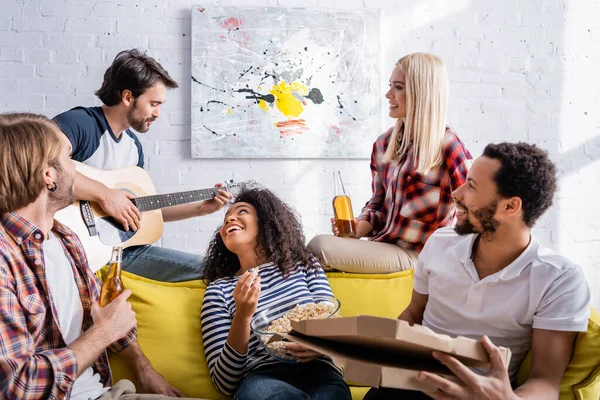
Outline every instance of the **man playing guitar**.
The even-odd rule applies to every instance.
[[[131,166],[144,167],[143,149],[136,135],[130,128],[142,133],[147,132],[154,121],[159,118],[161,105],[165,102],[167,89],[177,88],[178,84],[157,61],[136,49],[121,51],[107,70],[101,88],[95,93],[104,104],[99,107],[77,107],[56,116],[54,120],[70,140],[73,148],[73,159],[102,170],[113,170]],[[202,258],[195,254],[153,246],[136,246],[126,248],[123,254],[123,269],[151,279],[174,282],[200,278],[201,274]],[[131,201],[134,196],[124,191],[112,189],[78,172],[75,182],[76,199],[96,202],[109,215],[122,224],[125,230],[137,230],[140,226],[141,213]],[[162,209],[162,216],[165,221],[175,221],[213,213],[221,209],[231,199],[231,194],[220,189],[214,198],[197,203],[179,205]]]

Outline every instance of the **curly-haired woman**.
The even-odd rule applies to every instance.
[[[448,80],[446,67],[439,57],[426,53],[413,53],[399,59],[390,77],[390,88],[385,96],[389,102],[389,116],[397,119],[395,126],[384,133],[374,143],[371,160],[372,183],[373,195],[357,218],[355,234],[352,238],[339,238],[334,219],[331,228],[335,236],[321,234],[312,240],[307,247],[328,267],[351,272],[389,272],[414,268],[418,254],[431,234],[438,228],[453,224],[456,210],[450,193],[465,182],[471,155],[455,131],[446,125],[446,116],[448,104]],[[369,241],[356,241],[365,236]]]
[[[297,358],[299,363],[283,363],[269,355],[260,341],[250,330],[250,321],[255,313],[268,308],[288,309],[299,303],[312,301],[315,296],[332,296],[331,289],[321,267],[313,256],[306,250],[301,225],[292,210],[269,190],[260,188],[243,190],[228,210],[223,223],[211,242],[204,263],[205,278],[209,282],[202,306],[201,320],[205,354],[213,382],[220,391],[237,399],[351,399],[350,391],[339,370],[329,359],[292,342],[286,345],[287,353]]]

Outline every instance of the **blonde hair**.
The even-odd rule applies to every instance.
[[[397,121],[393,129],[389,144],[383,158],[384,162],[398,161],[404,157],[412,145],[416,164],[416,171],[421,174],[425,174],[442,164],[444,135],[446,128],[446,121],[449,91],[447,70],[443,61],[437,56],[426,53],[414,53],[402,57],[395,65],[401,69],[405,76],[406,106],[406,117]]]
[[[60,140],[57,134],[60,130],[55,123],[40,115],[25,113],[0,114],[0,166],[0,213],[18,210],[34,202],[45,187],[43,179],[44,169],[49,165],[53,166],[57,165],[61,146]]]

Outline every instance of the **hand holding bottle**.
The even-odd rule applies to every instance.
[[[344,237],[350,238],[359,239],[363,237],[370,236],[373,230],[373,228],[371,224],[365,220],[358,221],[354,218],[351,222],[353,231],[353,234]],[[331,218],[332,229],[332,233],[336,236],[340,236],[338,227],[339,223],[335,218]]]
[[[137,324],[135,313],[132,309],[131,305],[127,300],[132,293],[130,290],[126,290],[105,307],[100,307],[98,303],[93,304],[91,310],[91,315],[95,326],[101,329],[110,344],[126,336]]]
[[[119,245],[113,247],[111,258],[109,262],[109,271],[107,276],[102,285],[101,290],[99,303],[101,307],[104,307],[110,303],[125,290],[124,286],[121,279],[122,261],[123,246]]]
[[[346,233],[349,229],[351,233],[348,233],[344,236],[340,235],[340,226],[347,226],[349,222],[345,221],[339,220],[335,218],[330,218],[331,224],[332,233],[336,236],[340,236],[350,238],[357,238],[355,239],[361,238],[356,236],[356,230],[357,222],[355,218],[350,221],[350,228],[346,229],[342,228]]]

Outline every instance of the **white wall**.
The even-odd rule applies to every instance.
[[[390,72],[396,59],[409,52],[428,51],[440,55],[449,67],[451,82],[451,122],[476,156],[489,141],[522,140],[534,142],[549,150],[561,171],[560,191],[553,207],[537,225],[534,233],[546,244],[583,265],[594,293],[594,305],[600,306],[600,180],[600,72],[600,3],[596,0],[478,0],[420,0],[211,0],[202,2],[203,6],[220,5],[351,8],[382,8],[383,95]],[[99,104],[92,92],[100,86],[104,71],[120,49],[139,47],[158,59],[182,87],[170,93],[161,118],[142,139],[147,156],[148,169],[161,193],[205,187],[228,178],[256,179],[276,191],[302,215],[307,240],[317,233],[328,232],[332,193],[330,170],[342,169],[357,212],[370,195],[368,160],[203,160],[190,159],[190,28],[191,2],[180,0],[143,0],[135,2],[104,0],[0,0],[0,111],[29,110],[52,116],[73,106]],[[216,215],[166,226],[162,245],[201,253],[223,216]],[[390,124],[382,109],[384,125]]]

